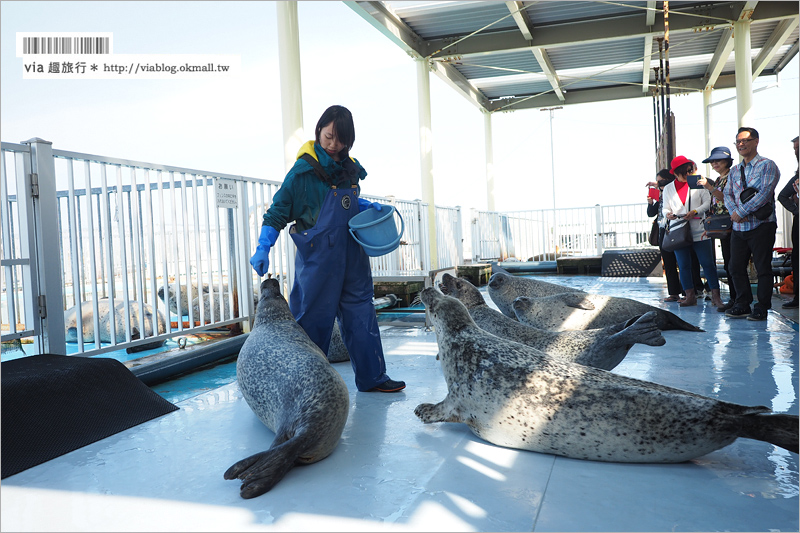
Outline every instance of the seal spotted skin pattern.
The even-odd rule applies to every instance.
[[[268,279],[261,283],[261,293],[253,328],[239,353],[237,364],[237,379],[245,400],[261,421],[276,434],[269,449],[246,458],[232,465],[224,474],[224,479],[242,479],[240,494],[244,499],[259,496],[274,487],[294,465],[315,463],[330,455],[338,444],[347,419],[349,408],[349,393],[343,380],[328,362],[325,356],[294,319],[275,279]]]
[[[511,303],[517,318],[521,323],[531,326],[559,331],[598,328],[606,327],[630,317],[648,312],[654,312],[657,327],[662,331],[675,329],[702,332],[703,330],[685,321],[671,312],[630,299],[592,294],[565,293],[539,298],[518,297]]]
[[[503,273],[498,271],[489,279],[488,290],[491,299],[504,314],[509,315],[502,309],[510,309],[514,318],[527,325],[543,329],[559,331],[578,330],[609,327],[651,311],[656,311],[656,325],[661,331],[677,329],[702,332],[703,330],[685,321],[669,311],[630,299],[593,294],[575,290],[547,296],[529,296],[540,282]],[[517,304],[518,299],[524,303]]]
[[[587,294],[585,291],[552,283],[546,282],[531,278],[515,276],[502,269],[498,268],[492,275],[489,281],[489,293],[490,297],[504,315],[517,320],[511,305],[515,297],[524,296],[535,298],[565,293],[573,293]]]
[[[726,446],[740,437],[762,440],[796,453],[798,448],[798,416],[782,414],[766,415],[770,410],[763,406],[743,406],[569,362],[543,355],[537,350],[493,335],[478,328],[462,303],[431,288],[422,291],[422,300],[430,313],[434,324],[443,374],[449,391],[445,399],[437,404],[419,404],[414,412],[424,423],[443,422],[465,423],[479,438],[500,446],[597,461],[670,463],[690,460]]]
[[[441,289],[443,293],[454,297],[463,303],[478,327],[500,337],[525,344],[546,354],[588,366],[609,370],[617,366],[625,357],[633,344],[640,343],[652,346],[663,346],[666,342],[655,323],[656,313],[651,311],[645,314],[606,328],[576,331],[554,332],[525,325],[504,315],[498,311],[489,307],[477,288],[465,279],[459,279],[445,272],[442,278]]]

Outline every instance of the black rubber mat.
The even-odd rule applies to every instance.
[[[175,405],[160,396],[145,385],[120,362],[110,358],[89,358],[44,354],[8,361],[0,364],[0,431],[2,435],[0,452],[3,479],[7,477],[129,428],[178,409]]]

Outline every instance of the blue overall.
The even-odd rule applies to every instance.
[[[315,225],[307,230],[290,234],[297,248],[294,283],[289,301],[292,314],[312,340],[327,354],[335,318],[339,318],[343,342],[348,350],[355,375],[355,382],[359,391],[366,391],[388,380],[376,314],[372,300],[374,292],[369,259],[359,244],[353,239],[348,230],[348,220],[359,212],[357,201],[358,190],[354,189],[333,188],[327,193]]]

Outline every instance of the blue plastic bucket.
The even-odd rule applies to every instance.
[[[362,246],[368,256],[375,257],[387,254],[398,248],[404,229],[404,221],[393,205],[382,205],[382,210],[378,211],[374,208],[370,208],[352,217],[349,221],[349,230],[354,239]],[[399,234],[393,216],[395,212],[400,219],[401,227]]]

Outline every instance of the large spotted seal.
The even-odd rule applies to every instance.
[[[592,294],[577,290],[542,296],[536,289],[539,283],[546,283],[498,272],[489,279],[488,292],[492,300],[503,313],[531,326],[559,331],[601,328],[614,325],[651,311],[657,312],[656,323],[661,331],[676,329],[692,331],[704,331],[670,312],[632,299]],[[514,303],[518,298],[523,301],[522,305]],[[520,313],[521,308],[526,310],[523,317]]]
[[[252,498],[270,490],[296,464],[309,464],[322,460],[330,454],[338,444],[347,419],[349,407],[349,394],[344,381],[328,362],[321,351],[294,319],[275,279],[266,279],[261,286],[261,293],[253,328],[240,351],[237,363],[237,379],[245,400],[261,421],[276,434],[269,449],[237,462],[224,473],[224,479],[242,479],[240,494],[243,498]]]
[[[432,288],[422,291],[422,299],[434,322],[443,374],[449,391],[445,399],[437,404],[419,404],[414,413],[424,422],[463,422],[479,437],[497,445],[581,459],[617,462],[680,462],[704,455],[727,445],[739,437],[762,440],[798,453],[798,416],[783,414],[765,415],[771,410],[762,406],[743,406],[569,362],[543,355],[530,347],[500,338],[478,328],[461,302]]]
[[[495,335],[533,347],[551,356],[560,357],[573,362],[607,370],[611,370],[621,362],[635,342],[653,346],[665,345],[666,341],[655,323],[656,313],[652,311],[618,324],[604,328],[586,330],[557,332],[531,327],[509,318],[487,305],[479,290],[466,279],[458,279],[447,273],[442,276],[441,289],[445,294],[455,297],[464,304],[478,327]]]

